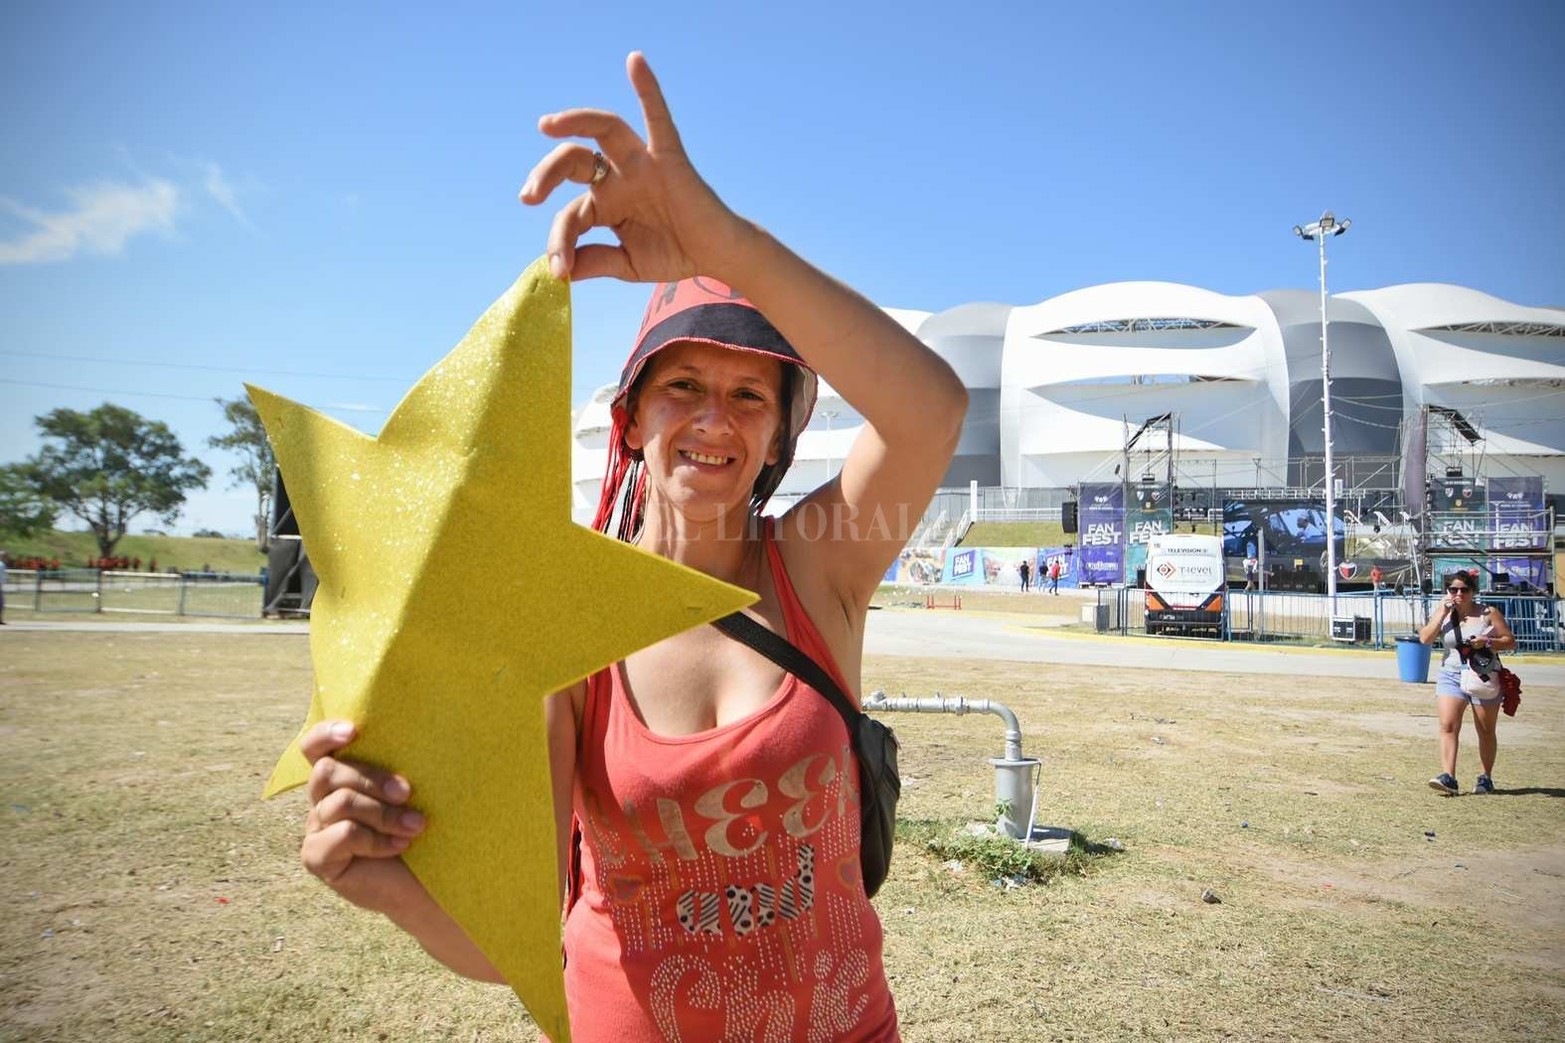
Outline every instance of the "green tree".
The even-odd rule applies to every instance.
[[[102,556],[110,556],[134,517],[149,511],[171,524],[190,489],[204,488],[212,472],[200,460],[184,457],[182,445],[166,424],[148,419],[124,407],[106,403],[87,413],[61,408],[34,419],[46,439],[43,449],[18,469],[39,496],[46,497],[87,524],[95,536]]]
[[[52,528],[59,509],[54,502],[40,495],[25,472],[24,465],[11,464],[0,466],[0,536],[26,537]]]
[[[257,548],[262,551],[267,550],[275,465],[273,450],[257,412],[247,398],[219,399],[214,400],[222,408],[230,429],[225,435],[209,437],[208,446],[235,453],[241,462],[230,470],[233,481],[229,487],[252,486],[258,496],[255,518]]]

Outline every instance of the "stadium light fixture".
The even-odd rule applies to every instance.
[[[1326,268],[1327,260],[1325,243],[1327,238],[1345,234],[1352,220],[1344,218],[1339,222],[1331,211],[1327,209],[1317,221],[1305,226],[1294,226],[1293,232],[1302,239],[1317,242],[1319,250],[1319,262],[1323,416],[1324,474],[1326,521],[1327,593],[1334,609],[1337,592],[1335,533],[1335,479],[1333,457],[1330,363],[1328,331]]]

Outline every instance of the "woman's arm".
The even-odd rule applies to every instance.
[[[1433,611],[1429,620],[1421,629],[1419,633],[1420,641],[1425,644],[1432,644],[1439,640],[1443,626],[1452,607],[1452,601],[1448,595],[1439,607]]]
[[[888,566],[912,534],[955,451],[967,405],[967,392],[948,364],[867,299],[807,263],[767,233],[753,225],[729,258],[730,269],[715,274],[746,294],[810,364],[866,421],[837,476],[794,507],[787,516],[785,538],[810,541],[809,553],[789,556],[796,580],[808,586],[813,572],[848,607],[863,609]]]
[[[420,885],[417,899],[405,902],[386,912],[388,919],[414,938],[428,954],[456,973],[475,980],[505,985],[505,979],[471,939]]]

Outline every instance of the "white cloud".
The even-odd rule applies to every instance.
[[[173,183],[159,179],[147,179],[140,185],[106,182],[65,190],[72,206],[65,210],[50,212],[27,207],[13,200],[0,198],[0,205],[34,227],[17,237],[0,243],[0,264],[32,264],[65,261],[80,253],[119,256],[129,238],[147,232],[173,233],[182,193]]]
[[[221,168],[217,163],[205,163],[204,186],[209,195],[243,226],[250,231],[255,230],[247,216],[238,204],[234,187],[226,178]]]

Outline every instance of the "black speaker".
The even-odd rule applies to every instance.
[[[1078,501],[1064,501],[1061,508],[1063,533],[1075,535],[1078,531]]]

